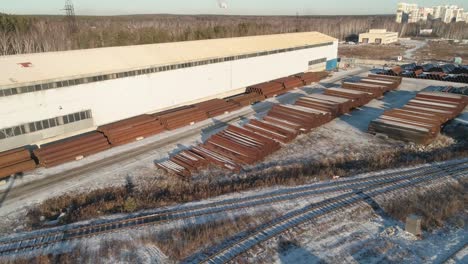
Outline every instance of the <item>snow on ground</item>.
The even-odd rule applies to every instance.
[[[235,123],[242,124],[249,118],[262,116],[274,102],[291,103],[297,98],[307,94],[321,92],[324,88],[338,85],[336,81],[351,74],[359,73],[363,70],[358,68],[352,71],[346,71],[335,73],[333,77],[325,80],[319,84],[312,85],[243,109],[219,117],[213,120],[208,120],[192,126],[150,137],[138,142],[112,149],[76,162],[69,163],[49,169],[41,168],[9,183],[0,187],[0,191],[51,178],[56,174],[135,149],[167,140],[176,136],[196,130],[192,135],[134,157],[125,161],[58,183],[49,185],[45,191],[29,193],[27,197],[9,202],[8,197],[0,206],[0,216],[2,220],[0,227],[0,232],[11,232],[11,224],[18,225],[18,218],[23,218],[26,208],[49,198],[77,191],[88,191],[94,189],[124,184],[129,175],[136,183],[141,179],[153,179],[159,182],[167,182],[172,180],[171,176],[155,168],[154,161],[166,160],[169,155],[204,141],[211,135],[222,128],[223,120],[231,120]],[[338,158],[345,155],[359,157],[378,154],[379,151],[405,145],[401,142],[380,139],[366,133],[367,127],[370,121],[378,116],[386,109],[402,106],[415,95],[416,91],[429,88],[435,85],[447,85],[446,83],[429,80],[404,79],[400,89],[389,93],[381,100],[374,100],[367,105],[327,124],[306,135],[302,135],[266,159],[261,163],[247,169],[261,168],[266,166],[283,165],[300,160],[319,160],[325,158]],[[213,170],[220,175],[227,175],[230,173],[223,170]],[[195,180],[203,179],[207,171],[203,171]],[[242,116],[240,122],[234,119],[238,116]]]
[[[424,232],[422,240],[405,231],[404,223],[391,218],[380,210],[374,210],[367,206],[356,207],[347,209],[343,212],[337,212],[295,229],[258,246],[240,258],[244,261],[251,263],[442,263],[468,243],[468,227],[464,224],[455,224],[451,223],[440,229],[430,232]],[[429,191],[449,182],[454,182],[450,178],[430,185],[424,185],[422,189]],[[465,249],[454,255],[453,260],[466,260],[468,256]],[[462,213],[460,222],[465,223],[468,219],[468,214]],[[380,205],[382,198],[389,199],[390,195],[373,199]],[[395,191],[392,195],[397,196],[405,195],[399,191]]]
[[[19,218],[24,217],[25,208],[50,198],[72,192],[88,191],[99,188],[124,184],[128,175],[136,181],[142,178],[156,178],[162,181],[170,180],[172,176],[157,172],[153,162],[167,159],[169,155],[204,141],[211,135],[219,131],[226,120],[234,120],[238,117],[249,118],[260,112],[264,112],[274,103],[285,103],[294,102],[297,97],[304,95],[304,91],[299,89],[286,94],[218,117],[213,119],[204,121],[191,126],[153,136],[137,142],[114,148],[86,158],[82,160],[68,163],[52,168],[40,168],[21,177],[16,178],[5,184],[0,186],[0,191],[7,192],[11,189],[43,180],[51,180],[57,174],[81,167],[94,162],[153,144],[166,141],[189,133],[193,135],[179,139],[174,143],[167,144],[162,147],[155,148],[143,154],[131,158],[123,162],[113,165],[63,181],[58,184],[52,184],[44,191],[29,194],[25,198],[10,202],[7,196],[0,204],[0,215],[3,219],[0,229],[7,228]],[[334,82],[353,73],[358,73],[363,70],[359,68],[349,71],[342,71],[334,74],[328,81]],[[314,89],[309,86],[303,89]]]
[[[414,46],[414,48],[408,49],[406,50],[404,56],[402,56],[406,59],[414,59],[414,55],[416,51],[426,46],[429,43],[426,41],[415,40],[409,39],[401,39],[399,40],[401,44],[408,47],[410,46]]]
[[[98,251],[102,241],[113,241],[117,240],[127,244],[142,243],[140,238],[148,234],[154,234],[155,237],[162,232],[170,230],[179,229],[185,226],[195,226],[210,222],[217,221],[221,219],[233,219],[238,216],[268,215],[274,212],[281,214],[301,208],[311,203],[315,203],[335,196],[341,193],[330,193],[324,194],[313,195],[299,199],[286,201],[276,204],[268,204],[251,208],[225,212],[209,216],[204,216],[183,220],[175,221],[170,223],[157,225],[151,225],[135,229],[123,230],[80,241],[76,241],[68,242],[50,247],[47,250],[36,252],[27,256],[31,257],[37,255],[37,253],[47,254],[52,253],[61,253],[68,252],[72,249],[77,247],[83,250],[90,250],[89,255]],[[240,193],[235,193],[224,195],[201,201],[194,202],[167,207],[154,210],[147,210],[143,213],[154,212],[169,209],[189,207],[219,201],[224,201],[230,199],[245,198],[283,190],[292,187],[276,186],[275,187],[259,189]],[[142,213],[142,212],[131,214],[120,214],[103,217],[90,221],[85,221],[55,228],[49,230],[64,230],[85,224],[102,222],[103,219],[118,219]],[[376,172],[361,174],[344,179],[333,180],[333,182],[339,182],[345,180],[374,176],[390,173],[404,171],[401,169],[393,169]],[[306,185],[293,187],[293,188],[307,186],[320,186],[328,182],[319,182]],[[415,168],[420,168],[434,166],[430,164],[425,164],[403,169],[408,170]],[[135,254],[139,257],[146,254],[146,250],[142,244],[140,252]],[[19,238],[25,234],[10,235],[9,238]],[[441,164],[449,164],[457,161],[441,162]],[[31,233],[31,234],[43,232],[39,230]],[[444,184],[442,182],[437,184]]]

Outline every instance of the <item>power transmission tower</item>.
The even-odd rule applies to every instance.
[[[73,4],[71,0],[66,0],[65,5],[63,10],[66,11],[66,15],[65,20],[66,20],[68,24],[68,28],[70,33],[74,33],[77,32],[78,28],[77,26],[74,8]]]
[[[296,12],[296,22],[295,20],[296,24],[295,27],[296,27],[295,31],[298,32],[300,31],[299,26],[300,28],[299,13],[300,12]]]

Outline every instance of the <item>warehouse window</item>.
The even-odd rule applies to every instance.
[[[327,43],[323,43],[292,48],[283,49],[247,54],[219,58],[179,64],[161,66],[142,69],[105,75],[102,75],[77,79],[33,85],[33,86],[18,87],[0,90],[0,97],[14,95],[20,93],[26,93],[49,89],[58,88],[93,82],[108,80],[118,78],[123,78],[131,76],[141,75],[151,73],[173,70],[190,67],[194,67],[204,65],[251,58],[255,57],[281,53],[292,51],[307,49],[324,46],[334,45],[332,41]],[[314,64],[308,64],[311,65],[317,64],[310,61]]]
[[[319,58],[321,59],[317,59],[315,60],[309,61],[308,65],[310,66],[326,62],[328,60],[325,58]]]
[[[91,110],[86,110],[88,111],[83,111],[59,117],[33,122],[26,124],[9,128],[0,129],[0,139],[10,138],[13,137],[42,130],[55,127],[60,125],[59,119],[62,119],[64,124],[76,122],[83,120],[92,118]]]

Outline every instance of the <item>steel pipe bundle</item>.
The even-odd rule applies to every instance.
[[[28,149],[22,148],[16,149],[0,153],[0,180],[1,180],[15,174],[21,173],[26,171],[33,170],[36,166],[36,162],[31,158],[31,154]]]
[[[449,120],[454,118],[461,113],[468,103],[466,98],[461,95],[457,95],[438,92],[420,92],[415,98],[411,100],[402,109],[395,109],[387,111],[377,119],[372,121],[369,126],[369,132],[375,134],[384,134],[392,138],[401,140],[414,142],[420,144],[427,144],[434,140],[441,130],[441,126]]]
[[[250,120],[250,122],[244,126],[244,129],[248,130],[255,133],[271,138],[282,143],[287,143],[295,139],[298,134],[295,130],[290,128],[266,121]]]
[[[230,170],[239,171],[242,165],[252,164],[261,160],[280,148],[279,144],[273,140],[260,134],[247,130],[247,129],[229,125],[227,129],[216,134],[211,137],[203,144],[173,156],[167,161],[156,164],[159,167],[173,174],[182,176],[186,176],[191,174],[206,166],[211,162],[219,166],[226,168]]]
[[[102,132],[108,139],[110,143],[114,146],[122,145],[138,140],[140,140],[146,137],[160,133],[164,131],[164,127],[160,123],[158,119],[150,115],[141,115],[139,116],[116,122],[106,125],[98,127],[98,131]]]
[[[234,103],[242,107],[250,105],[263,101],[265,98],[265,97],[257,93],[245,93],[243,94],[237,95],[233,97],[228,98],[227,101],[230,102]]]
[[[368,78],[380,80],[388,80],[396,82],[399,86],[401,83],[403,78],[399,76],[393,76],[378,74],[368,74]]]
[[[444,81],[455,82],[464,83],[468,83],[468,74],[451,74],[444,77],[443,78]]]
[[[90,132],[60,141],[55,142],[45,145],[40,148],[33,151],[34,155],[38,158],[39,163],[46,168],[65,163],[70,161],[82,159],[83,158],[110,148],[110,144],[104,134],[97,132]]]
[[[355,108],[360,107],[370,102],[374,98],[372,93],[358,91],[354,90],[339,88],[329,88],[324,91],[324,95],[329,95],[348,99],[352,101],[352,108]]]
[[[192,125],[198,122],[205,120],[209,118],[205,111],[201,110],[194,106],[186,106],[166,111],[155,114],[152,116],[156,117],[167,130],[172,130],[186,126]]]
[[[301,78],[294,76],[288,76],[290,77],[286,77],[274,80],[271,82],[279,83],[283,85],[284,89],[288,91],[300,87],[302,87],[304,84]]]
[[[400,66],[396,66],[389,70],[389,75],[398,76],[403,72],[403,70]]]
[[[199,146],[192,148],[191,151],[201,156],[212,163],[227,169],[230,170],[239,172],[242,168],[241,166],[230,159],[224,156],[205,148],[203,145],[199,145]]]
[[[342,86],[343,88],[348,89],[365,92],[367,93],[371,93],[373,98],[381,98],[386,91],[388,90],[387,87],[380,85],[373,84],[361,82],[360,83],[344,82],[343,81]]]
[[[417,65],[414,63],[412,64],[404,65],[395,67],[389,70],[382,71],[377,75],[384,76],[401,76],[411,78],[429,79],[431,80],[446,81],[453,82],[468,83],[468,66],[463,66],[451,64],[440,65],[434,64]]]
[[[247,93],[256,93],[261,95],[265,97],[265,98],[269,98],[277,96],[287,92],[284,88],[284,87],[281,83],[271,82],[264,82],[266,83],[262,83],[255,85],[247,87],[246,92]]]
[[[359,81],[362,83],[366,83],[384,87],[385,92],[397,89],[400,84],[398,82],[390,80],[381,80],[373,78],[364,78]]]
[[[301,79],[304,85],[308,85],[315,82],[318,82],[323,79],[329,76],[329,73],[324,71],[325,72],[307,72],[296,74],[295,76]]]
[[[337,116],[339,116],[343,114],[349,113],[353,107],[353,103],[352,100],[345,98],[334,96],[322,94],[312,94],[305,97],[303,97],[303,99],[316,101],[321,102],[324,104],[330,104],[335,105],[338,107],[338,111]]]
[[[190,171],[184,167],[176,163],[171,160],[167,160],[169,161],[165,161],[158,163],[156,163],[156,166],[168,172],[169,173],[175,174],[184,177],[190,177],[191,175]]]
[[[204,112],[205,112],[208,117],[213,117],[228,113],[232,111],[236,110],[240,108],[240,105],[237,104],[233,102],[229,102],[222,99],[214,99],[202,102],[201,102],[194,105],[193,106],[198,109]]]
[[[319,126],[331,120],[332,118],[332,114],[328,112],[320,110],[316,110],[298,105],[274,105],[270,111],[269,110],[268,116],[274,117],[288,121],[294,123],[301,124],[303,129],[306,131],[310,131],[311,129]]]

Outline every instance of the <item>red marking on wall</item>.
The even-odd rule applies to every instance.
[[[30,62],[22,62],[24,63],[19,63],[17,64],[24,68],[28,68],[33,66],[34,65]]]

